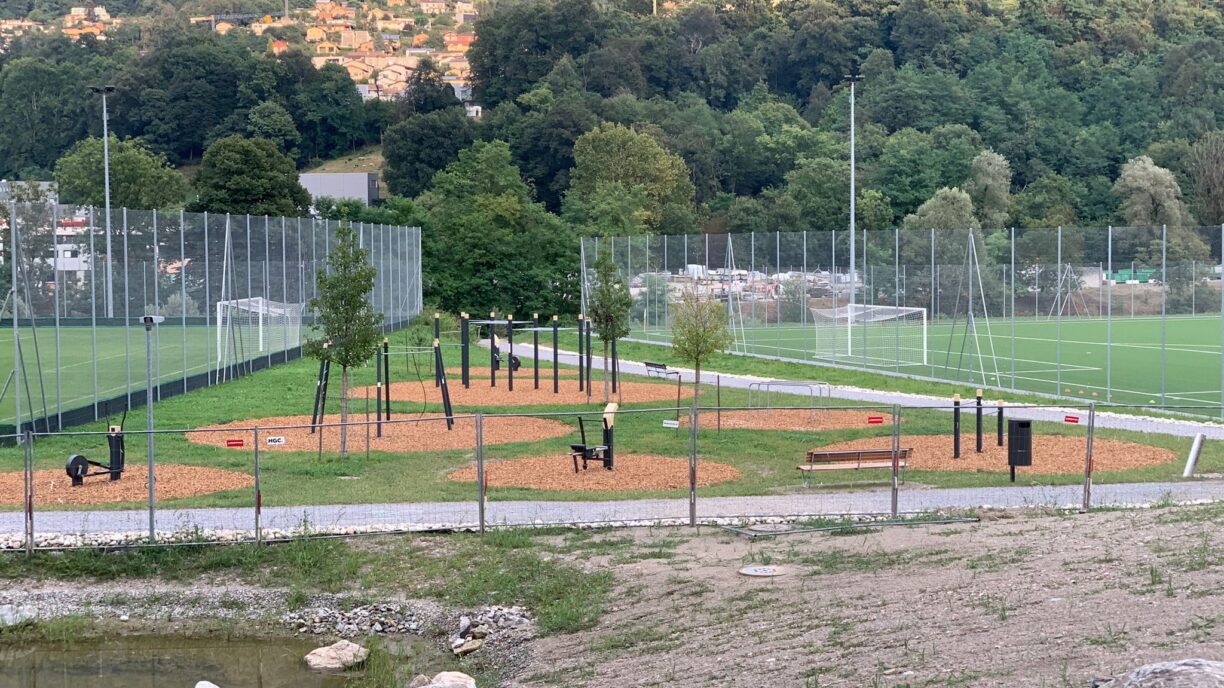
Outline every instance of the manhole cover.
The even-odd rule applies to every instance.
[[[792,526],[788,524],[776,523],[763,523],[749,526],[745,529],[753,532],[768,533],[772,533],[787,532],[791,530]]]
[[[785,571],[780,568],[772,566],[746,566],[739,570],[739,574],[751,577],[774,577],[784,575]]]

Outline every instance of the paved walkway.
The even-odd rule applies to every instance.
[[[1191,437],[1202,432],[1208,439],[1224,439],[1224,424],[1204,422],[1178,418],[1143,416],[1105,411],[1098,407],[1095,421],[1097,427]],[[846,386],[832,386],[832,396],[844,402],[856,402],[866,405],[899,405],[907,407],[927,407],[951,412],[951,401],[945,397],[876,390]],[[1047,405],[1036,406],[1024,405],[1011,412],[1013,416],[1041,421],[1063,422],[1066,416],[1077,416],[1081,424],[1087,424],[1088,411],[1085,406],[1069,407],[1052,402]],[[721,385],[733,388],[746,389],[752,384],[769,381],[771,378],[721,373]],[[623,373],[646,375],[644,363],[621,359],[620,369]],[[806,387],[775,384],[770,388],[777,392],[806,396],[810,391]],[[577,353],[562,349],[559,353],[561,364],[578,365]],[[532,346],[515,344],[515,352],[524,357],[531,356]],[[686,381],[693,381],[692,369],[672,367]],[[540,345],[540,360],[552,360],[552,348]],[[703,375],[703,381],[712,383],[715,373],[707,371]],[[813,375],[818,377],[820,369],[813,367]],[[487,340],[482,340],[479,345],[487,347]],[[596,363],[596,372],[599,373],[601,364]]]

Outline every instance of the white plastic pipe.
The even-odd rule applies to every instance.
[[[1193,476],[1198,458],[1200,453],[1205,436],[1203,433],[1197,433],[1194,438],[1187,460],[1183,473],[1183,478],[1189,478]]]

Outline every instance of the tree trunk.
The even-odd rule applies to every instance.
[[[604,352],[603,359],[603,380],[604,404],[606,405],[610,402],[609,381],[609,343],[605,340],[603,343]]]
[[[340,455],[340,459],[347,459],[348,455],[347,445],[348,421],[348,372],[347,367],[342,367],[341,384],[342,393],[340,402],[341,404],[341,432]]]
[[[699,408],[700,383],[700,378],[701,370],[700,363],[699,361],[695,363],[694,388],[694,398],[693,405],[695,408]]]

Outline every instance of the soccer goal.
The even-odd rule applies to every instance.
[[[217,360],[220,367],[248,359],[269,351],[282,351],[301,345],[302,318],[304,309],[302,304],[278,302],[259,297],[220,301],[216,303],[217,341]]]
[[[928,360],[927,345],[927,312],[925,308],[889,306],[857,305],[827,309],[811,308],[815,332],[815,358],[854,359],[869,365],[926,365]]]

